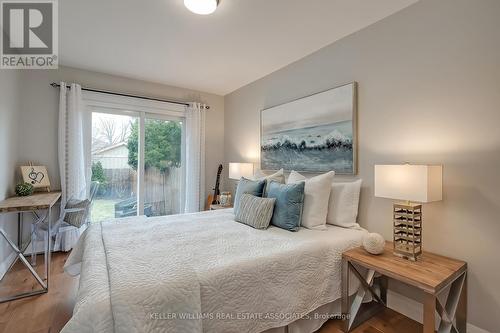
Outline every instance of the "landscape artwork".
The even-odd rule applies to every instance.
[[[356,174],[356,92],[357,86],[355,82],[261,111],[261,170],[276,170],[281,169],[317,173],[327,172],[333,170],[338,174]]]

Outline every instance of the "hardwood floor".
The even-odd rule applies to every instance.
[[[388,308],[387,308],[356,328],[350,333],[418,333],[422,332],[422,325],[419,323],[411,319]],[[317,333],[343,333],[342,326],[342,322],[338,320],[331,320],[326,323],[323,326]]]
[[[50,287],[48,293],[5,303],[0,303],[0,332],[11,333],[48,333],[59,332],[65,324],[71,317],[76,297],[76,293],[78,288],[78,278],[74,278],[64,273],[63,268],[64,263],[68,255],[67,253],[53,253],[50,278]],[[38,286],[36,282],[20,262],[17,262],[13,270],[6,275],[1,283],[2,296],[7,289],[19,291],[38,289]],[[38,256],[37,260],[40,264],[36,268],[43,269],[43,256]]]
[[[59,332],[71,316],[76,297],[78,285],[78,278],[69,277],[63,270],[63,266],[68,254],[64,253],[54,253],[52,257],[51,278],[49,293],[6,303],[0,303],[0,332],[11,333],[55,333]],[[422,326],[418,323],[404,316],[389,309],[386,309],[354,330],[353,333],[414,333],[421,332]],[[36,288],[36,283],[20,263],[17,263],[12,272],[4,278],[1,284],[0,291],[25,289]],[[330,320],[319,331],[319,333],[342,333],[342,321]]]

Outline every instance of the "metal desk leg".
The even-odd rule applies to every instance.
[[[23,214],[22,212],[18,212],[18,239],[17,244],[19,249],[22,249],[23,229]]]
[[[46,288],[48,292],[49,284],[49,280],[51,253],[51,208],[49,207],[47,216],[48,222],[47,221],[48,226],[47,233],[47,245],[45,253],[45,264],[46,284]]]
[[[23,263],[38,283],[42,288],[41,290],[31,291],[17,295],[8,297],[0,298],[0,303],[48,292],[48,286],[49,278],[51,253],[50,252],[51,247],[50,226],[51,210],[49,207],[46,217],[49,228],[47,231],[47,235],[48,239],[45,254],[45,267],[46,281],[41,277],[38,274],[29,262],[24,255],[24,250],[22,242],[22,226],[23,218],[20,212],[18,216],[18,228],[19,234],[17,238],[18,245],[11,241],[7,235],[0,228],[0,234],[14,251],[17,255],[17,258],[13,262],[9,270],[10,270],[16,261],[19,260]]]
[[[3,231],[4,230],[0,230],[0,233],[4,238],[13,250],[17,253],[18,257],[18,258],[28,269],[34,277],[42,287],[43,289],[47,289],[46,285],[33,268],[26,259],[21,251],[7,236]]]

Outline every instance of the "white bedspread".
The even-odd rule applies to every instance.
[[[302,229],[294,233],[274,227],[261,231],[233,221],[232,209],[155,218],[130,218],[94,225],[85,232],[65,264],[66,271],[81,274],[77,301],[72,318],[64,328],[64,332],[261,332],[269,328],[284,326],[315,309],[340,297],[341,252],[360,245],[364,231],[330,226],[324,231]]]

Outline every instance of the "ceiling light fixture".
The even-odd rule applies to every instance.
[[[216,10],[219,3],[219,0],[184,0],[184,4],[186,8],[187,8],[192,12],[201,15],[207,15],[212,13]]]

